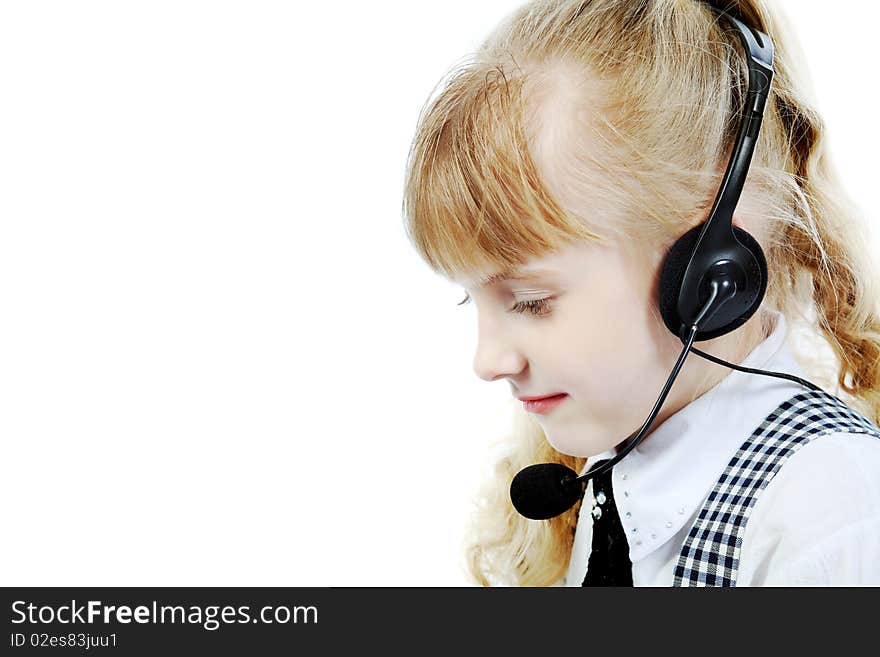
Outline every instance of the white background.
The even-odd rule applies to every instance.
[[[420,109],[436,84],[519,2],[480,0],[309,3],[149,1],[3,3],[0,17],[0,585],[366,585],[464,585],[460,550],[468,502],[487,463],[487,445],[506,431],[512,403],[507,382],[481,382],[470,368],[477,331],[472,307],[457,307],[463,292],[427,270],[403,233],[401,207],[405,158]],[[875,107],[878,9],[872,2],[784,1],[798,29],[842,175],[873,221],[877,142]]]

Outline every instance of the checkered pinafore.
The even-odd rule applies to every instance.
[[[759,494],[774,477],[787,459],[802,447],[817,438],[834,432],[867,433],[880,438],[880,429],[866,418],[834,396],[824,392],[808,390],[784,402],[771,413],[737,451],[714,486],[684,542],[675,571],[673,586],[736,586],[742,537],[749,516]]]

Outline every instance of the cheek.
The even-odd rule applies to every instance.
[[[646,313],[638,313],[631,305],[589,322],[575,322],[560,335],[555,337],[549,351],[556,370],[563,380],[557,381],[560,385],[568,383],[573,389],[578,389],[592,397],[606,397],[619,386],[630,387],[634,378],[656,365],[657,353],[654,336]]]

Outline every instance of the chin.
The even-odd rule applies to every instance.
[[[550,445],[558,452],[571,456],[581,458],[586,458],[606,451],[610,447],[598,447],[585,444],[582,438],[574,435],[567,435],[563,432],[551,432],[545,430],[545,436]]]

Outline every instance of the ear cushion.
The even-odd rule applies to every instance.
[[[661,272],[659,287],[659,309],[665,325],[676,337],[680,337],[684,325],[677,310],[678,298],[686,268],[704,224],[700,224],[690,230],[677,240],[668,253]],[[705,332],[699,331],[694,341],[713,339],[736,329],[748,320],[760,306],[766,290],[767,278],[767,267],[763,250],[752,235],[739,227],[733,226],[733,233],[740,245],[751,252],[757,262],[757,266],[751,266],[747,272],[747,287],[746,294],[753,298],[746,310],[728,323],[713,330]]]

